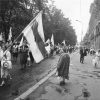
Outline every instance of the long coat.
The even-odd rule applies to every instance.
[[[69,73],[70,60],[70,56],[66,53],[62,53],[59,59],[57,67],[58,75],[59,76],[64,78],[67,79],[70,77],[68,75]]]
[[[20,63],[21,65],[25,65],[27,62],[28,52],[27,47],[24,46],[24,50],[22,45],[20,52]]]

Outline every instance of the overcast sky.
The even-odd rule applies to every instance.
[[[76,29],[76,33],[78,41],[79,43],[81,40],[81,34],[82,36],[81,32],[83,31],[83,35],[82,38],[84,36],[87,31],[88,27],[89,20],[90,18],[90,14],[89,9],[90,11],[90,4],[95,0],[53,0],[55,1],[55,5],[59,8],[62,9],[63,12],[66,17],[70,17],[69,18],[72,22],[72,26],[73,24],[75,31]],[[76,21],[77,20],[79,21]]]

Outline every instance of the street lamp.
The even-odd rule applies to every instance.
[[[83,30],[83,25],[82,21],[79,20],[75,20],[79,22],[80,22],[82,26],[81,31],[81,42],[82,42]]]

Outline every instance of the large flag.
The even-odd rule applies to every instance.
[[[44,27],[42,27],[41,28],[39,24],[42,24],[38,21],[40,20],[36,20],[39,19],[41,16],[41,11],[29,24],[22,32],[24,35],[24,36],[26,39],[28,43],[33,56],[36,63],[38,63],[42,60],[44,59],[46,52],[45,47],[42,36],[44,35],[40,35],[40,34],[39,31],[40,33],[38,26],[39,28],[40,27],[40,30]]]
[[[52,33],[51,42],[54,47],[54,37]]]
[[[11,41],[12,35],[12,28],[10,26],[9,34],[8,41]]]

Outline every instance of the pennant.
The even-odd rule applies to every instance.
[[[30,23],[23,31],[22,34],[23,32],[24,36],[26,39],[29,45],[29,47],[32,53],[33,57],[36,62],[37,63],[38,63],[42,60],[44,59],[46,52],[44,42],[43,43],[43,39],[44,38],[40,37],[44,35],[40,35],[39,31],[38,30],[39,24],[40,24],[37,19],[39,16],[39,19],[41,15],[41,11]]]
[[[52,33],[51,42],[54,47],[54,37]]]

